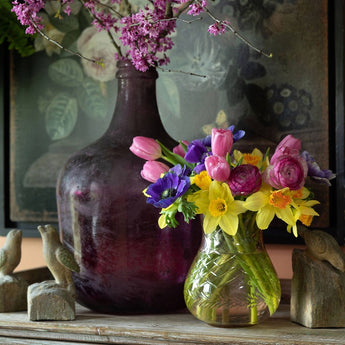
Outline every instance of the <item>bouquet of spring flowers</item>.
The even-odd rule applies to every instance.
[[[306,151],[301,153],[301,141],[290,135],[286,136],[278,145],[270,160],[268,149],[265,154],[256,148],[250,153],[244,153],[232,149],[234,143],[245,135],[244,130],[233,133],[234,127],[227,129],[212,129],[212,135],[200,140],[195,140],[190,143],[183,141],[171,151],[162,144],[151,138],[135,137],[130,150],[139,157],[147,160],[141,172],[142,177],[152,183],[144,192],[148,202],[161,210],[161,216],[158,221],[161,228],[167,226],[175,228],[178,224],[175,218],[176,212],[182,212],[186,223],[200,213],[204,216],[203,226],[205,233],[212,233],[218,226],[229,235],[236,235],[239,222],[239,215],[247,211],[255,212],[255,222],[259,229],[266,230],[276,215],[287,224],[287,230],[297,236],[297,221],[309,226],[314,216],[319,216],[313,207],[320,203],[316,200],[312,200],[312,194],[305,184],[307,177],[326,184],[336,176],[329,170],[321,170],[313,157]],[[174,166],[170,167],[157,159],[164,160]]]
[[[224,292],[227,284],[237,281],[236,273],[240,268],[245,284],[245,309],[248,313],[246,321],[238,322],[253,324],[257,323],[259,318],[266,313],[272,314],[277,308],[280,298],[280,288],[279,281],[270,260],[264,251],[257,253],[261,230],[267,229],[274,218],[279,218],[286,224],[287,230],[298,237],[297,226],[298,221],[307,226],[311,224],[313,217],[318,215],[313,206],[319,204],[305,184],[308,177],[317,181],[328,184],[330,179],[336,176],[329,170],[322,170],[308,151],[301,152],[301,141],[288,134],[278,145],[270,159],[269,150],[264,154],[256,148],[251,152],[246,153],[233,149],[233,143],[245,136],[244,130],[235,132],[233,126],[228,129],[212,129],[212,136],[190,142],[183,141],[171,151],[162,144],[151,138],[135,137],[130,150],[139,157],[147,160],[141,172],[141,176],[152,183],[144,191],[148,203],[162,210],[158,221],[160,228],[178,226],[175,216],[180,211],[187,222],[199,215],[203,215],[203,228],[206,240],[191,269],[185,284],[185,297],[187,306],[194,315],[205,322],[225,325],[234,321],[233,302],[225,302]],[[171,167],[159,160],[167,162]]]

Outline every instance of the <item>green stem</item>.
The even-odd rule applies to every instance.
[[[254,300],[253,300],[249,302],[251,302],[250,311],[250,323],[252,324],[256,324],[258,319],[257,318],[257,305]],[[250,296],[256,295],[255,294],[255,287],[252,285],[250,285]]]

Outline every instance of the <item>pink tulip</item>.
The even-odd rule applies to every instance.
[[[176,154],[180,155],[183,159],[185,155],[185,151],[181,145],[180,143],[179,145],[178,145],[173,148],[173,152]],[[189,142],[185,140],[184,140],[181,142],[187,146],[189,145]]]
[[[147,161],[144,165],[142,170],[141,171],[141,176],[146,180],[154,183],[160,178],[161,174],[165,173],[165,172],[169,171],[169,167],[163,163],[156,161]]]
[[[137,156],[146,160],[155,160],[161,157],[162,153],[161,151],[161,147],[159,145],[154,139],[141,136],[137,136],[133,138],[133,142],[129,149]]]
[[[233,135],[230,129],[220,129],[214,128],[212,129],[211,142],[211,146],[213,154],[218,156],[225,157],[226,157],[227,153],[230,153],[233,143]]]
[[[290,155],[295,156],[299,155],[299,153],[301,149],[301,142],[300,140],[295,138],[291,135],[287,135],[277,146],[275,152],[272,157],[270,161],[272,165],[280,156],[285,155]]]
[[[207,172],[212,179],[222,182],[226,181],[229,178],[230,174],[230,167],[228,163],[224,157],[214,155],[212,156],[208,156],[205,160],[205,164]]]

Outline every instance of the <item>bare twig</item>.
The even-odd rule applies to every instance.
[[[55,45],[64,51],[65,51],[75,56],[77,56],[90,62],[95,63],[99,65],[103,65],[102,61],[98,61],[94,59],[89,58],[83,55],[76,51],[69,49],[65,47],[61,44],[47,35],[41,30],[39,28],[36,23],[32,20],[31,19],[31,23],[37,32],[45,39],[51,43]]]
[[[272,57],[272,53],[267,53],[261,49],[260,49],[255,46],[247,39],[242,35],[235,30],[229,23],[218,19],[206,6],[204,9],[207,14],[217,23],[223,25],[229,29],[235,36],[247,45],[257,52],[265,56],[270,58]],[[195,0],[199,3],[200,5],[200,1],[199,0]]]
[[[115,10],[112,6],[105,4],[102,3],[98,0],[92,0],[95,2],[100,6],[106,8],[120,18],[123,18],[123,15],[119,12]],[[84,3],[84,1],[80,1],[82,2],[83,5]]]
[[[191,20],[187,20],[179,18],[169,18],[161,19],[154,21],[148,23],[152,24],[155,24],[160,22],[169,21],[180,21],[186,24],[191,24],[197,21],[199,21],[203,19],[202,17],[199,17]],[[130,27],[140,26],[142,24],[140,23],[134,23],[129,26]]]
[[[192,72],[186,72],[181,70],[177,70],[165,68],[159,67],[161,66],[152,65],[152,67],[154,67],[162,71],[162,72],[166,72],[179,73],[188,75],[193,76],[204,78],[208,78],[207,77],[206,75],[197,74]]]

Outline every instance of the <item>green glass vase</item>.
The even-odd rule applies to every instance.
[[[184,289],[184,296],[187,307],[192,314],[201,321],[214,326],[225,327],[247,326],[257,324],[266,319],[275,312],[280,302],[281,290],[279,279],[264,246],[262,235],[262,231],[257,228],[255,221],[255,213],[249,211],[239,216],[239,226],[236,235],[232,236],[227,234],[219,227],[211,234],[204,235],[203,242],[186,278]]]

